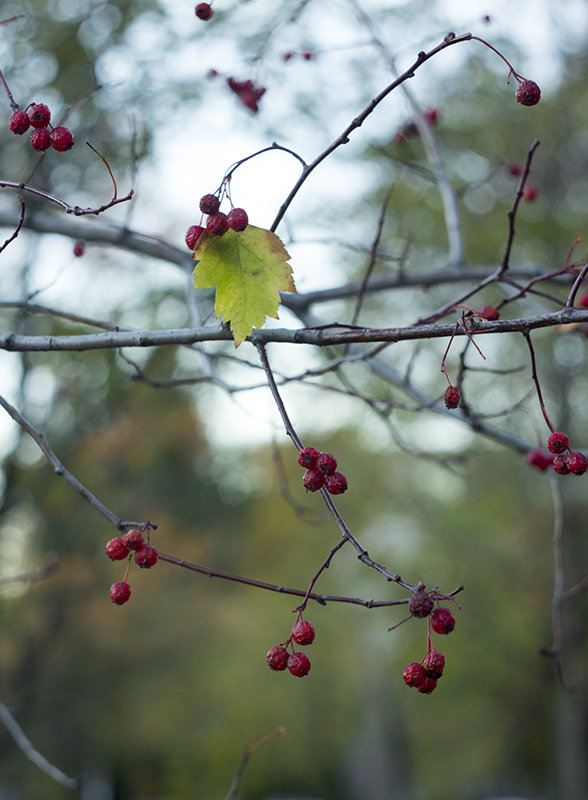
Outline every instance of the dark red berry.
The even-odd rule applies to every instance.
[[[288,62],[286,61],[290,61],[293,58],[294,54],[292,51],[287,51],[289,52],[285,52],[282,56],[283,61]]]
[[[292,637],[295,642],[300,645],[309,645],[314,641],[315,635],[315,630],[313,626],[310,622],[304,620],[300,620],[292,627]]]
[[[106,553],[111,560],[122,560],[129,555],[129,549],[121,535],[108,540],[106,547]]]
[[[553,432],[549,437],[547,443],[548,449],[551,453],[558,454],[562,453],[569,448],[569,440],[567,435],[562,432]]]
[[[216,195],[208,194],[203,196],[200,200],[199,206],[201,211],[205,214],[209,215],[213,215],[217,213],[220,207],[220,203],[219,199]]]
[[[140,568],[150,568],[158,561],[158,552],[152,545],[145,545],[135,551],[135,561]]]
[[[230,76],[227,80],[227,84],[232,91],[237,95],[242,103],[254,112],[258,112],[259,108],[258,104],[266,89],[263,87],[256,86],[252,80],[239,81]]]
[[[576,451],[567,455],[567,464],[569,471],[577,475],[581,475],[585,473],[588,468],[588,461],[585,455]]]
[[[325,480],[324,474],[313,469],[308,469],[305,473],[302,479],[303,486],[308,491],[315,492],[321,489],[324,484]]]
[[[214,235],[221,236],[228,231],[229,227],[227,215],[222,212],[218,212],[208,217],[206,224],[207,230]]]
[[[445,656],[441,653],[435,651],[431,651],[426,654],[422,661],[422,663],[425,668],[429,678],[438,679],[442,675],[445,663]]]
[[[287,667],[291,674],[298,677],[304,677],[309,673],[311,666],[309,658],[302,652],[296,652],[289,655],[287,662]]]
[[[531,184],[527,184],[523,189],[522,194],[523,199],[530,202],[535,200],[538,195],[538,188]]]
[[[425,591],[421,589],[414,593],[409,600],[409,611],[412,616],[419,618],[427,617],[431,612],[434,606],[434,602],[429,592]]]
[[[578,299],[577,302],[577,306],[581,308],[588,308],[588,292],[584,292]]]
[[[297,459],[300,466],[307,468],[313,468],[319,455],[319,451],[312,447],[306,447],[299,451]]]
[[[475,313],[480,317],[489,321],[493,321],[499,319],[499,312],[495,307],[491,306],[484,306]]]
[[[420,693],[429,694],[433,692],[437,684],[437,680],[433,678],[427,676],[425,679],[417,688]]]
[[[21,135],[25,133],[30,126],[30,121],[27,113],[21,110],[15,110],[11,115],[9,119],[9,130],[15,134]]]
[[[325,475],[325,487],[330,494],[337,495],[344,493],[348,488],[348,483],[345,475],[339,472],[336,472],[331,475]]]
[[[516,177],[520,176],[522,173],[522,166],[516,163],[514,163],[509,166],[509,172],[511,176]]]
[[[448,634],[455,628],[455,618],[449,609],[441,607],[434,610],[431,615],[431,624],[434,631],[439,634]]]
[[[569,474],[570,470],[568,463],[568,455],[564,453],[561,453],[554,456],[553,463],[553,468],[555,472],[561,475]]]
[[[525,106],[533,106],[539,102],[541,95],[540,87],[533,81],[529,80],[522,80],[519,84],[516,91],[516,98],[518,102]]]
[[[110,589],[110,597],[112,602],[119,605],[126,603],[130,597],[131,591],[129,584],[124,581],[120,582],[117,582],[112,585]]]
[[[266,658],[269,668],[275,671],[282,671],[287,668],[288,656],[289,655],[287,651],[284,647],[278,645],[271,648],[267,653]]]
[[[553,456],[549,456],[539,450],[535,449],[528,452],[526,458],[526,460],[529,465],[534,466],[543,471],[547,470],[553,464]]]
[[[195,15],[201,20],[206,21],[210,20],[213,15],[213,10],[209,3],[203,2],[199,3],[195,6]]]
[[[228,223],[230,228],[238,232],[244,231],[248,224],[248,216],[245,210],[241,208],[234,208],[227,214]]]
[[[411,687],[418,687],[427,677],[427,673],[425,668],[421,663],[413,662],[406,666],[403,672],[403,679],[406,684]]]
[[[59,126],[52,129],[50,136],[52,148],[59,152],[64,152],[70,150],[74,144],[74,139],[73,135],[69,129],[63,126]]]
[[[430,124],[435,125],[438,121],[440,115],[438,109],[434,108],[430,108],[424,111],[424,117]]]
[[[445,404],[448,409],[454,409],[458,407],[461,397],[459,387],[451,385],[447,387],[445,392],[444,399]]]
[[[27,114],[31,125],[35,128],[44,128],[48,126],[51,118],[51,113],[48,107],[44,104],[32,104],[27,110]]]
[[[307,60],[312,60],[315,54],[311,51],[304,51],[302,54],[303,59],[309,61]]]
[[[82,241],[78,241],[74,244],[73,251],[74,256],[79,257],[83,256],[85,252],[85,243]]]
[[[139,549],[144,546],[144,540],[141,531],[135,529],[131,529],[123,535],[123,539],[127,547],[131,550],[135,550]]]
[[[41,152],[45,151],[51,147],[51,140],[49,131],[45,128],[35,128],[31,131],[30,138],[31,147],[37,151]]]
[[[337,462],[333,456],[329,453],[323,452],[318,455],[314,468],[325,475],[332,475],[335,471],[337,467]]]
[[[185,237],[185,241],[187,246],[190,250],[194,250],[201,235],[204,232],[205,228],[199,225],[193,225],[188,228]]]

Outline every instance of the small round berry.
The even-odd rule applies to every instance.
[[[516,163],[512,163],[509,167],[509,172],[512,177],[517,177],[521,175],[522,173],[522,167],[520,164]]]
[[[569,440],[567,435],[562,432],[553,432],[549,437],[547,443],[548,449],[551,453],[558,454],[562,453],[569,448]]]
[[[74,243],[73,252],[74,256],[78,257],[82,257],[84,255],[85,251],[85,243],[82,241],[78,241]]]
[[[568,455],[564,453],[554,455],[553,464],[553,468],[555,472],[561,475],[565,475],[569,474],[570,470],[568,463]]]
[[[200,200],[199,207],[203,213],[208,215],[212,215],[216,214],[219,210],[220,204],[219,198],[215,195],[211,194],[208,194],[203,196]]]
[[[412,616],[419,618],[427,617],[433,609],[434,603],[430,593],[421,589],[414,593],[409,600],[409,611]]]
[[[459,387],[451,385],[447,387],[445,392],[444,399],[445,404],[448,409],[454,409],[458,407],[461,397]]]
[[[519,84],[516,91],[516,98],[518,102],[525,106],[531,106],[535,105],[539,102],[541,95],[540,87],[533,81],[529,80],[522,80]]]
[[[129,554],[129,550],[122,536],[118,536],[108,540],[106,547],[106,553],[111,560],[124,560]]]
[[[33,104],[28,108],[27,113],[30,123],[35,128],[44,128],[48,126],[51,118],[51,113],[48,107],[44,104]]]
[[[287,651],[284,647],[278,645],[271,648],[266,655],[266,660],[269,668],[275,671],[282,671],[286,669],[289,655]]]
[[[325,487],[330,494],[337,495],[344,493],[348,488],[348,483],[345,475],[339,472],[336,472],[325,476]]]
[[[586,292],[581,295],[580,296],[577,301],[577,306],[584,309],[588,308],[588,292]]]
[[[455,618],[451,611],[447,608],[439,607],[434,610],[431,615],[431,624],[434,631],[439,634],[448,634],[455,628]]]
[[[45,128],[35,128],[31,131],[30,138],[30,142],[33,149],[40,152],[44,152],[51,147],[51,140],[49,131]]]
[[[567,455],[567,464],[569,471],[577,475],[581,475],[585,473],[588,468],[588,461],[585,455],[575,451]]]
[[[292,627],[292,639],[298,644],[303,646],[312,644],[315,638],[315,630],[313,626],[310,622],[304,620],[300,620]]]
[[[418,687],[427,677],[427,673],[425,668],[421,663],[413,662],[406,666],[403,672],[403,679],[406,684],[411,687]]]
[[[245,210],[241,208],[234,208],[227,214],[228,223],[230,228],[238,232],[244,231],[248,224],[248,216]]]
[[[27,113],[21,110],[15,110],[11,115],[9,119],[9,130],[15,134],[21,135],[25,133],[30,126],[30,121]]]
[[[308,469],[301,480],[306,491],[315,492],[321,489],[325,482],[325,478],[323,474],[313,469]]]
[[[445,657],[441,652],[431,651],[426,654],[422,661],[422,663],[426,671],[429,678],[437,679],[442,676],[443,671],[445,664]]]
[[[311,666],[309,658],[302,652],[295,652],[288,656],[287,667],[291,674],[297,677],[304,677],[309,673]]]
[[[291,50],[287,52],[283,53],[282,57],[283,61],[287,62],[291,60],[294,56],[294,54]]]
[[[207,230],[214,235],[221,236],[228,231],[229,227],[227,215],[222,212],[218,212],[210,216],[209,215],[206,225]]]
[[[311,51],[306,51],[302,52],[302,55],[303,59],[308,61],[313,59],[316,55]]]
[[[491,306],[484,306],[476,312],[477,316],[481,317],[489,321],[493,321],[499,319],[499,312],[495,307]]]
[[[59,152],[64,152],[70,150],[74,144],[74,139],[73,135],[69,129],[63,126],[59,126],[52,129],[50,136],[53,149]]]
[[[205,228],[199,225],[193,225],[188,228],[185,237],[185,241],[187,246],[190,250],[194,250],[201,235],[204,232]]]
[[[141,531],[136,529],[132,529],[123,534],[123,539],[127,547],[131,550],[135,550],[139,549],[144,546],[144,540]]]
[[[438,109],[434,108],[430,108],[424,111],[424,117],[430,124],[435,125],[439,120],[440,114]]]
[[[214,13],[209,3],[204,2],[198,3],[195,7],[195,15],[201,20],[206,21],[210,20]]]
[[[437,684],[437,680],[433,678],[427,676],[425,679],[417,688],[420,693],[429,694],[433,692]]]
[[[335,471],[337,467],[337,462],[333,456],[329,453],[323,452],[318,455],[315,465],[315,469],[325,475],[332,475]]]
[[[526,458],[527,463],[531,466],[537,467],[539,470],[544,471],[548,469],[553,463],[553,456],[549,456],[539,450],[535,449],[528,452]]]
[[[319,451],[312,447],[306,447],[299,451],[297,459],[300,466],[310,469],[314,467],[317,459],[319,455]]]
[[[522,192],[522,196],[525,201],[532,202],[537,198],[538,194],[538,189],[534,185],[530,184],[524,187]]]
[[[130,599],[131,591],[129,584],[123,580],[122,582],[117,582],[112,585],[110,589],[110,597],[112,602],[118,605],[121,605],[125,603]]]
[[[135,561],[140,568],[150,568],[158,561],[158,551],[152,546],[147,544],[135,551]]]

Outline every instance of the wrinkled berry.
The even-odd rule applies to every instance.
[[[49,131],[45,128],[35,128],[31,131],[30,138],[31,147],[37,151],[41,152],[45,151],[51,147],[51,140]]]
[[[30,121],[27,113],[21,110],[15,110],[11,115],[9,119],[9,130],[15,134],[22,135],[27,131],[30,126]]]
[[[329,453],[323,452],[318,455],[314,468],[315,469],[325,475],[332,475],[335,471],[337,467],[337,462],[333,456]]]
[[[307,657],[305,653],[299,651],[291,654],[288,658],[287,663],[287,667],[291,674],[298,677],[304,677],[309,673],[311,666],[309,658]]]
[[[579,452],[573,452],[567,455],[567,464],[569,471],[577,475],[581,475],[585,473],[588,468],[588,461],[585,455]]]
[[[562,453],[569,448],[569,440],[567,435],[562,432],[553,432],[549,437],[547,443],[548,449],[551,453],[558,454]]]
[[[208,194],[203,196],[200,200],[199,205],[200,210],[205,214],[210,215],[214,215],[219,211],[220,203],[219,199],[216,195]]]
[[[118,536],[108,540],[106,547],[106,553],[111,560],[122,560],[129,555],[129,550],[122,536]]]
[[[302,481],[304,487],[306,491],[315,492],[321,489],[324,484],[325,479],[323,474],[313,469],[309,469],[303,476]]]
[[[59,152],[64,152],[70,150],[74,144],[74,139],[73,135],[69,129],[63,126],[60,126],[53,128],[50,135],[51,145],[53,149]]]
[[[553,468],[555,472],[561,475],[569,474],[570,470],[568,463],[568,455],[564,453],[561,453],[554,456],[553,463]]]
[[[437,680],[433,678],[427,676],[422,683],[417,686],[417,688],[420,693],[429,694],[433,692],[437,684]]]
[[[516,98],[518,102],[525,106],[533,106],[539,102],[541,95],[540,87],[533,81],[529,80],[524,80],[519,83],[516,92]]]
[[[426,654],[422,661],[422,663],[426,670],[428,678],[438,679],[442,675],[445,663],[445,657],[441,652],[431,651]]]
[[[27,110],[27,114],[31,125],[35,128],[44,128],[48,126],[51,118],[51,113],[48,107],[44,104],[32,104]]]
[[[208,217],[206,224],[207,230],[214,235],[221,236],[228,231],[229,227],[227,215],[222,212],[218,212]]]
[[[271,648],[267,653],[266,658],[269,668],[275,671],[282,671],[287,668],[288,656],[288,651],[283,647],[278,645]]]
[[[313,626],[310,622],[304,620],[300,620],[292,627],[292,637],[295,642],[300,645],[309,645],[314,641],[315,635],[315,630]]]
[[[131,550],[136,550],[141,548],[144,544],[144,540],[141,531],[136,529],[132,529],[123,534],[123,539],[127,547]]]
[[[425,668],[421,663],[413,662],[406,666],[403,672],[403,679],[406,684],[411,687],[418,687],[427,677],[427,673]]]
[[[439,634],[448,634],[455,628],[455,618],[449,609],[441,607],[434,610],[431,615],[431,625],[434,631]]]
[[[248,216],[245,210],[241,208],[234,208],[227,214],[228,223],[230,228],[238,232],[244,231],[248,224]]]
[[[339,472],[336,472],[325,476],[325,487],[330,494],[337,495],[344,493],[348,488],[348,483],[345,475]]]
[[[200,20],[205,21],[210,20],[214,13],[209,3],[204,2],[198,3],[195,7],[195,14]]]
[[[319,455],[319,451],[312,447],[306,447],[299,451],[297,459],[300,466],[307,468],[313,468]]]
[[[459,387],[451,385],[447,387],[445,392],[444,399],[445,404],[448,409],[454,409],[458,407],[461,397]]]
[[[110,589],[110,597],[112,602],[119,605],[126,603],[130,597],[131,591],[129,584],[124,581],[120,582],[117,582],[112,585]]]
[[[421,589],[414,593],[409,600],[409,611],[412,616],[419,618],[427,617],[431,612],[434,606],[434,602],[431,596],[428,592]]]
[[[187,246],[190,250],[194,250],[200,237],[205,230],[206,229],[199,225],[194,225],[189,227],[186,233],[185,237],[185,241]]]
[[[135,561],[140,568],[150,568],[158,561],[158,552],[152,545],[145,545],[135,551]]]
[[[542,471],[544,471],[552,465],[553,461],[553,456],[549,456],[539,450],[535,449],[528,452],[526,458],[528,464],[536,467]]]

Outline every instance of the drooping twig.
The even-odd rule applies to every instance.
[[[547,425],[550,431],[554,433],[555,429],[547,413],[541,390],[537,371],[535,353],[528,330],[523,330],[522,332],[528,347],[531,361],[532,379],[534,383],[541,410]]]
[[[5,240],[5,241],[0,247],[0,252],[2,252],[10,243],[16,239],[22,227],[24,222],[25,212],[25,204],[21,196],[17,194],[17,198],[19,202],[21,207],[20,212],[20,217],[17,226],[11,236]]]
[[[253,754],[259,749],[270,741],[277,737],[286,733],[285,727],[280,726],[273,732],[257,740],[254,738],[248,742],[244,748],[242,759],[234,773],[230,788],[224,800],[233,800],[237,795],[243,772]]]

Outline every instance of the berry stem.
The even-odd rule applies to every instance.
[[[571,289],[566,302],[565,308],[572,308],[574,304],[576,295],[585,277],[588,272],[588,263],[583,266],[583,267],[577,276]]]
[[[535,355],[529,332],[524,330],[523,329],[522,333],[527,343],[530,355],[533,382],[534,382],[541,410],[547,425],[549,429],[552,433],[555,432],[555,428],[549,418],[545,406],[539,382],[538,374],[537,372]]]
[[[475,36],[471,36],[471,40],[475,40],[480,42],[492,50],[496,54],[506,63],[509,68],[509,78],[507,79],[507,83],[511,75],[516,79],[519,83],[525,79],[522,76],[516,72],[514,68],[502,53],[487,41],[479,37]]]
[[[348,540],[345,535],[330,551],[322,565],[312,579],[310,583],[305,596],[302,602],[295,610],[298,611],[298,618],[300,618],[307,605],[308,600],[315,585],[322,572],[329,568],[332,559],[337,551],[338,552]]]
[[[0,69],[0,81],[2,82],[3,86],[8,98],[10,105],[13,110],[19,110],[20,106],[16,103],[10,90],[5,79],[3,72]],[[17,19],[18,17],[12,18]]]

